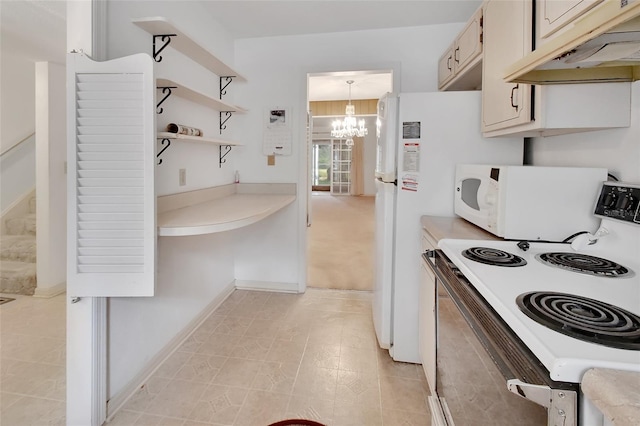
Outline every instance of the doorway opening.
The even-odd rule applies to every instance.
[[[307,234],[307,283],[308,287],[369,291],[373,290],[374,270],[375,219],[374,206],[375,197],[376,127],[377,100],[393,88],[393,74],[391,70],[376,71],[332,72],[308,75],[308,107],[310,119],[309,146],[308,150],[309,180],[307,191],[309,222]],[[353,145],[347,145],[345,138],[331,136],[332,122],[344,118],[349,95],[347,80],[352,80],[351,104],[355,107],[355,117],[365,120],[368,135],[353,138]]]

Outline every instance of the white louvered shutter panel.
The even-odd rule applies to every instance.
[[[68,250],[67,293],[71,296],[123,297],[132,296],[153,296],[155,287],[156,221],[154,179],[155,157],[155,95],[152,59],[144,53],[104,62],[96,62],[80,53],[69,53],[67,60],[68,123]]]

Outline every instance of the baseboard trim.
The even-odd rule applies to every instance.
[[[112,420],[115,415],[135,393],[149,379],[168,357],[172,355],[178,348],[207,318],[213,311],[228,298],[235,289],[234,281],[232,282],[223,289],[221,293],[198,314],[186,327],[170,340],[168,344],[154,356],[144,369],[137,375],[117,394],[107,401],[107,422]]]
[[[44,298],[51,298],[61,294],[66,291],[66,282],[62,282],[53,286],[44,288],[36,287],[33,297]]]
[[[298,293],[298,283],[271,282],[263,281],[241,280],[235,280],[235,284],[236,288],[246,290],[269,291],[281,292],[294,293]]]

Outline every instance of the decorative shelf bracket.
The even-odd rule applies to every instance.
[[[231,118],[233,111],[221,111],[219,112],[220,120],[220,134],[222,134],[222,131],[226,129],[226,125],[227,121]],[[224,114],[224,118],[223,120],[223,116]]]
[[[161,143],[161,145],[165,145],[165,141],[166,142],[166,146],[163,147],[157,155],[157,158],[159,158],[163,153],[171,144],[171,143],[170,139],[166,138],[162,138]],[[161,165],[163,160],[161,159],[160,158],[157,164],[160,165]]]
[[[164,102],[164,101],[170,97],[172,93],[172,89],[176,89],[178,87],[176,86],[165,86],[163,87],[157,87],[157,89],[162,89],[162,92],[164,96],[158,103],[157,106],[157,114],[162,114],[164,109],[159,106]]]
[[[174,34],[163,34],[161,35],[153,35],[153,59],[157,62],[161,62],[163,58],[159,54],[171,43],[171,37],[177,36]],[[156,42],[159,37],[163,44],[159,48],[156,46]]]
[[[219,148],[219,167],[221,168],[223,163],[227,162],[226,161],[225,157],[229,154],[232,149],[232,146],[228,145],[220,145]],[[225,150],[224,154],[223,152],[223,146]]]
[[[221,76],[220,78],[219,76],[220,84],[220,90],[219,99],[222,100],[224,95],[228,94],[227,93],[226,89],[231,83],[236,76]]]

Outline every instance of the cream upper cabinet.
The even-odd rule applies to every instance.
[[[482,95],[482,122],[481,129],[485,137],[506,136],[521,136],[526,137],[547,136],[629,126],[631,114],[631,87],[629,83],[563,84],[540,86],[504,82],[507,68],[532,50],[533,27],[533,4],[531,0],[517,1],[491,0],[484,3]]]
[[[482,26],[483,22],[482,11],[481,7],[473,16],[466,26],[455,41],[455,48],[453,54],[454,71],[458,73],[470,64],[482,54]]]
[[[497,1],[486,1],[484,8],[484,42],[482,84],[482,131],[487,132],[519,125],[530,122],[532,118],[531,86],[526,84],[506,83],[503,78],[504,69],[531,51],[532,23],[532,10],[530,1]]]
[[[537,12],[537,17],[539,38],[542,42],[546,39],[569,23],[603,1],[604,0],[536,0]]]
[[[438,64],[438,87],[441,88],[452,79],[454,75],[453,60],[453,53],[454,51],[453,46],[450,46],[440,58]]]
[[[483,12],[481,7],[474,14],[461,32],[451,45],[440,58],[438,64],[438,86],[440,90],[471,90],[480,88],[481,81],[483,42]]]

